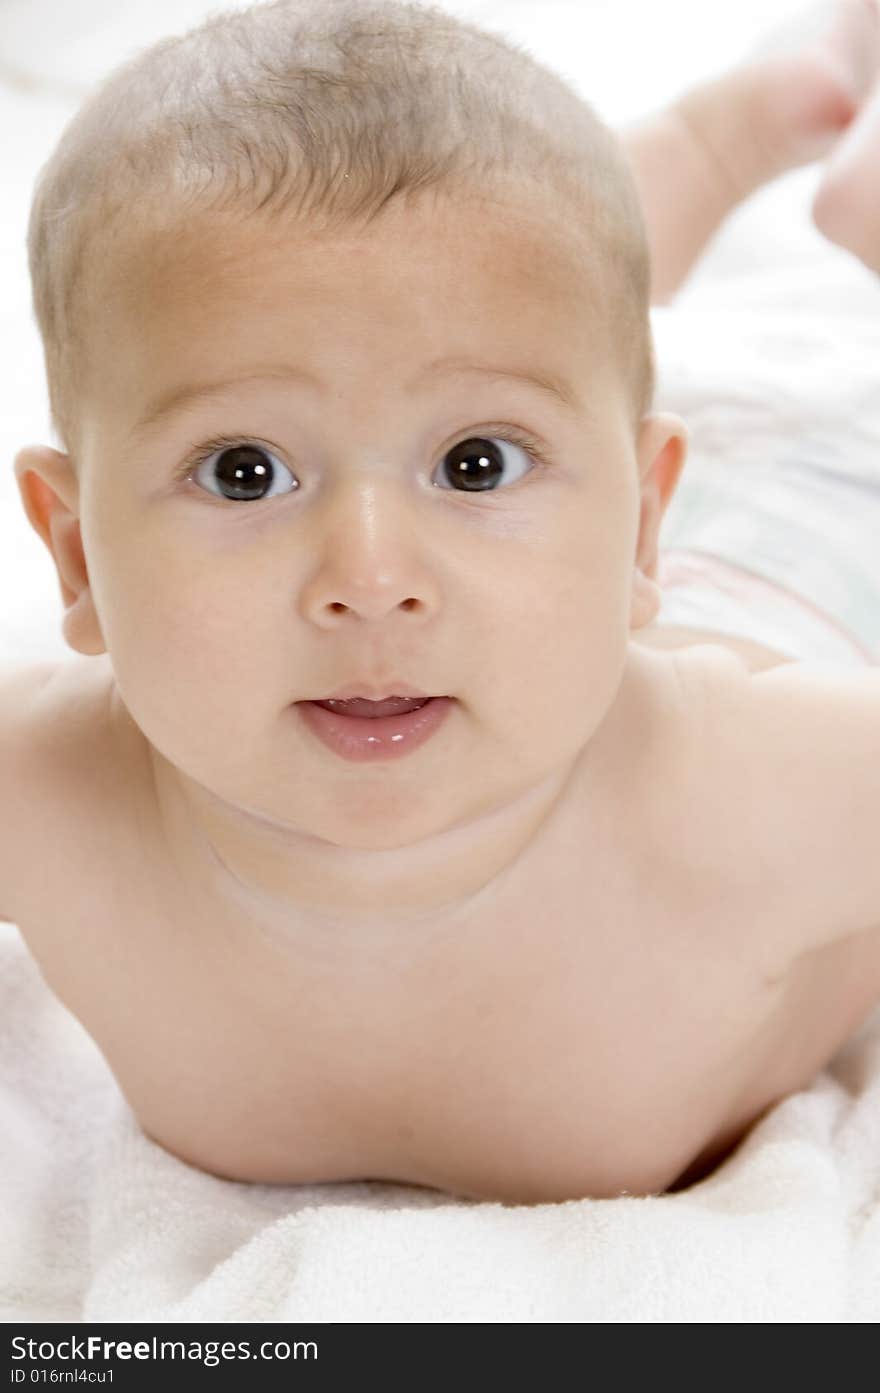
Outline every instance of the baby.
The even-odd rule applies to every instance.
[[[28,446],[14,460],[23,507],[58,569],[71,662],[8,667],[0,689],[0,905],[25,938],[49,986],[96,1040],[146,1135],[187,1163],[231,1180],[290,1184],[378,1178],[515,1203],[665,1192],[709,1174],[765,1110],[812,1078],[880,1000],[880,675],[867,655],[856,672],[798,660],[750,636],[659,624],[658,536],[687,454],[687,425],[655,410],[649,304],[668,301],[727,212],[784,169],[829,157],[813,216],[824,232],[880,270],[869,187],[880,40],[876,4],[837,0],[655,116],[614,136],[570,87],[518,47],[437,9],[371,0],[279,0],[215,18],[138,56],[103,83],[69,125],[37,183],[28,235],[35,308],[45,348],[53,426],[64,449]]]

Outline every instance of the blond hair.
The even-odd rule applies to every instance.
[[[593,252],[589,273],[628,381],[635,424],[651,406],[655,371],[648,315],[650,274],[647,241],[637,190],[617,139],[572,87],[517,44],[432,6],[389,0],[273,0],[241,11],[219,12],[188,32],[159,41],[117,69],[102,82],[73,117],[38,177],[30,213],[28,247],[34,311],[43,342],[52,425],[67,452],[73,453],[87,350],[88,305],[100,295],[103,258],[140,228],[147,235],[151,211],[181,219],[215,211],[270,218],[293,215],[332,228],[375,217],[389,200],[427,189],[546,193],[549,218],[577,219],[578,236]]]

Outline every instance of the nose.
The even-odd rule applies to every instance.
[[[324,517],[317,557],[303,594],[304,611],[311,620],[326,627],[355,618],[376,623],[397,614],[424,620],[436,611],[439,599],[436,575],[431,565],[429,548],[424,541],[424,528],[414,516],[412,506],[402,499],[400,481],[369,482],[339,488]]]

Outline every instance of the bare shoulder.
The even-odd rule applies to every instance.
[[[26,852],[28,835],[34,835],[35,789],[35,768],[45,694],[58,665],[51,661],[32,663],[4,662],[0,667],[0,919],[15,922],[22,855]]]
[[[726,828],[727,847],[761,903],[773,910],[762,919],[783,964],[855,939],[873,936],[875,959],[872,970],[880,1000],[880,858],[877,854],[877,830],[880,825],[880,667],[853,670],[806,662],[785,663],[764,671],[750,672],[736,655],[720,647],[691,648],[680,655],[682,672],[694,678],[700,695],[693,707],[701,713],[694,753],[705,766],[698,799],[707,827]]]
[[[68,826],[73,837],[85,803],[92,800],[111,761],[109,743],[109,661],[85,657],[71,660],[0,666],[0,912],[0,918],[17,923],[29,912],[33,884],[46,879],[47,868],[64,857],[61,842]]]
[[[793,907],[781,883],[779,828],[772,813],[771,792],[775,779],[772,737],[756,718],[753,685],[756,680],[747,659],[724,644],[707,642],[652,657],[664,657],[672,666],[665,682],[663,733],[667,751],[662,763],[652,760],[656,805],[650,826],[657,851],[657,877],[671,903],[677,906],[682,928],[698,934],[720,935],[758,968],[766,981],[782,978],[793,958]]]
[[[745,731],[744,709],[750,674],[746,661],[721,644],[707,643],[668,652],[637,646],[628,685],[627,710],[620,715],[623,738],[617,744],[619,768],[624,774],[624,826],[632,827],[631,845],[640,844],[650,859],[651,879],[698,919],[709,905],[735,889],[743,900],[751,885],[749,833],[754,825],[748,814],[749,791],[755,788],[747,766],[752,755],[760,763]]]
[[[29,734],[30,757],[34,775],[43,777],[48,785],[73,770],[90,772],[92,781],[100,777],[102,767],[109,755],[110,700],[112,689],[112,672],[108,656],[99,658],[79,656],[51,665],[33,708]]]
[[[708,642],[664,652],[651,649],[640,650],[639,664],[644,688],[650,694],[644,708],[655,736],[651,777],[658,779],[657,760],[662,761],[670,796],[699,800],[726,797],[729,792],[727,781],[741,765],[745,735],[742,719],[742,706],[751,676],[747,661],[724,644]]]
[[[862,935],[873,935],[875,958],[872,970],[880,1000],[880,859],[877,840],[880,823],[880,666],[841,670],[821,664],[801,663],[756,675],[750,684],[746,723],[752,743],[761,752],[764,772],[761,787],[765,801],[764,829],[772,856],[771,869],[779,894],[784,886],[797,915],[795,946],[804,953]]]

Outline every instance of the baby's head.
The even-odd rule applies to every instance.
[[[109,77],[71,122],[37,182],[28,237],[35,309],[45,348],[52,421],[63,450],[23,449],[15,463],[25,509],[59,568],[67,643],[82,654],[109,653],[123,703],[164,760],[226,803],[364,849],[398,845],[485,810],[571,765],[615,702],[631,634],[655,617],[657,529],[683,460],[686,434],[677,417],[654,415],[647,244],[637,193],[617,140],[567,84],[516,46],[437,9],[368,0],[278,0],[212,18],[189,34],[159,43]],[[290,706],[339,691],[396,692],[395,681],[458,700],[439,734],[408,758],[351,763],[327,751]]]

